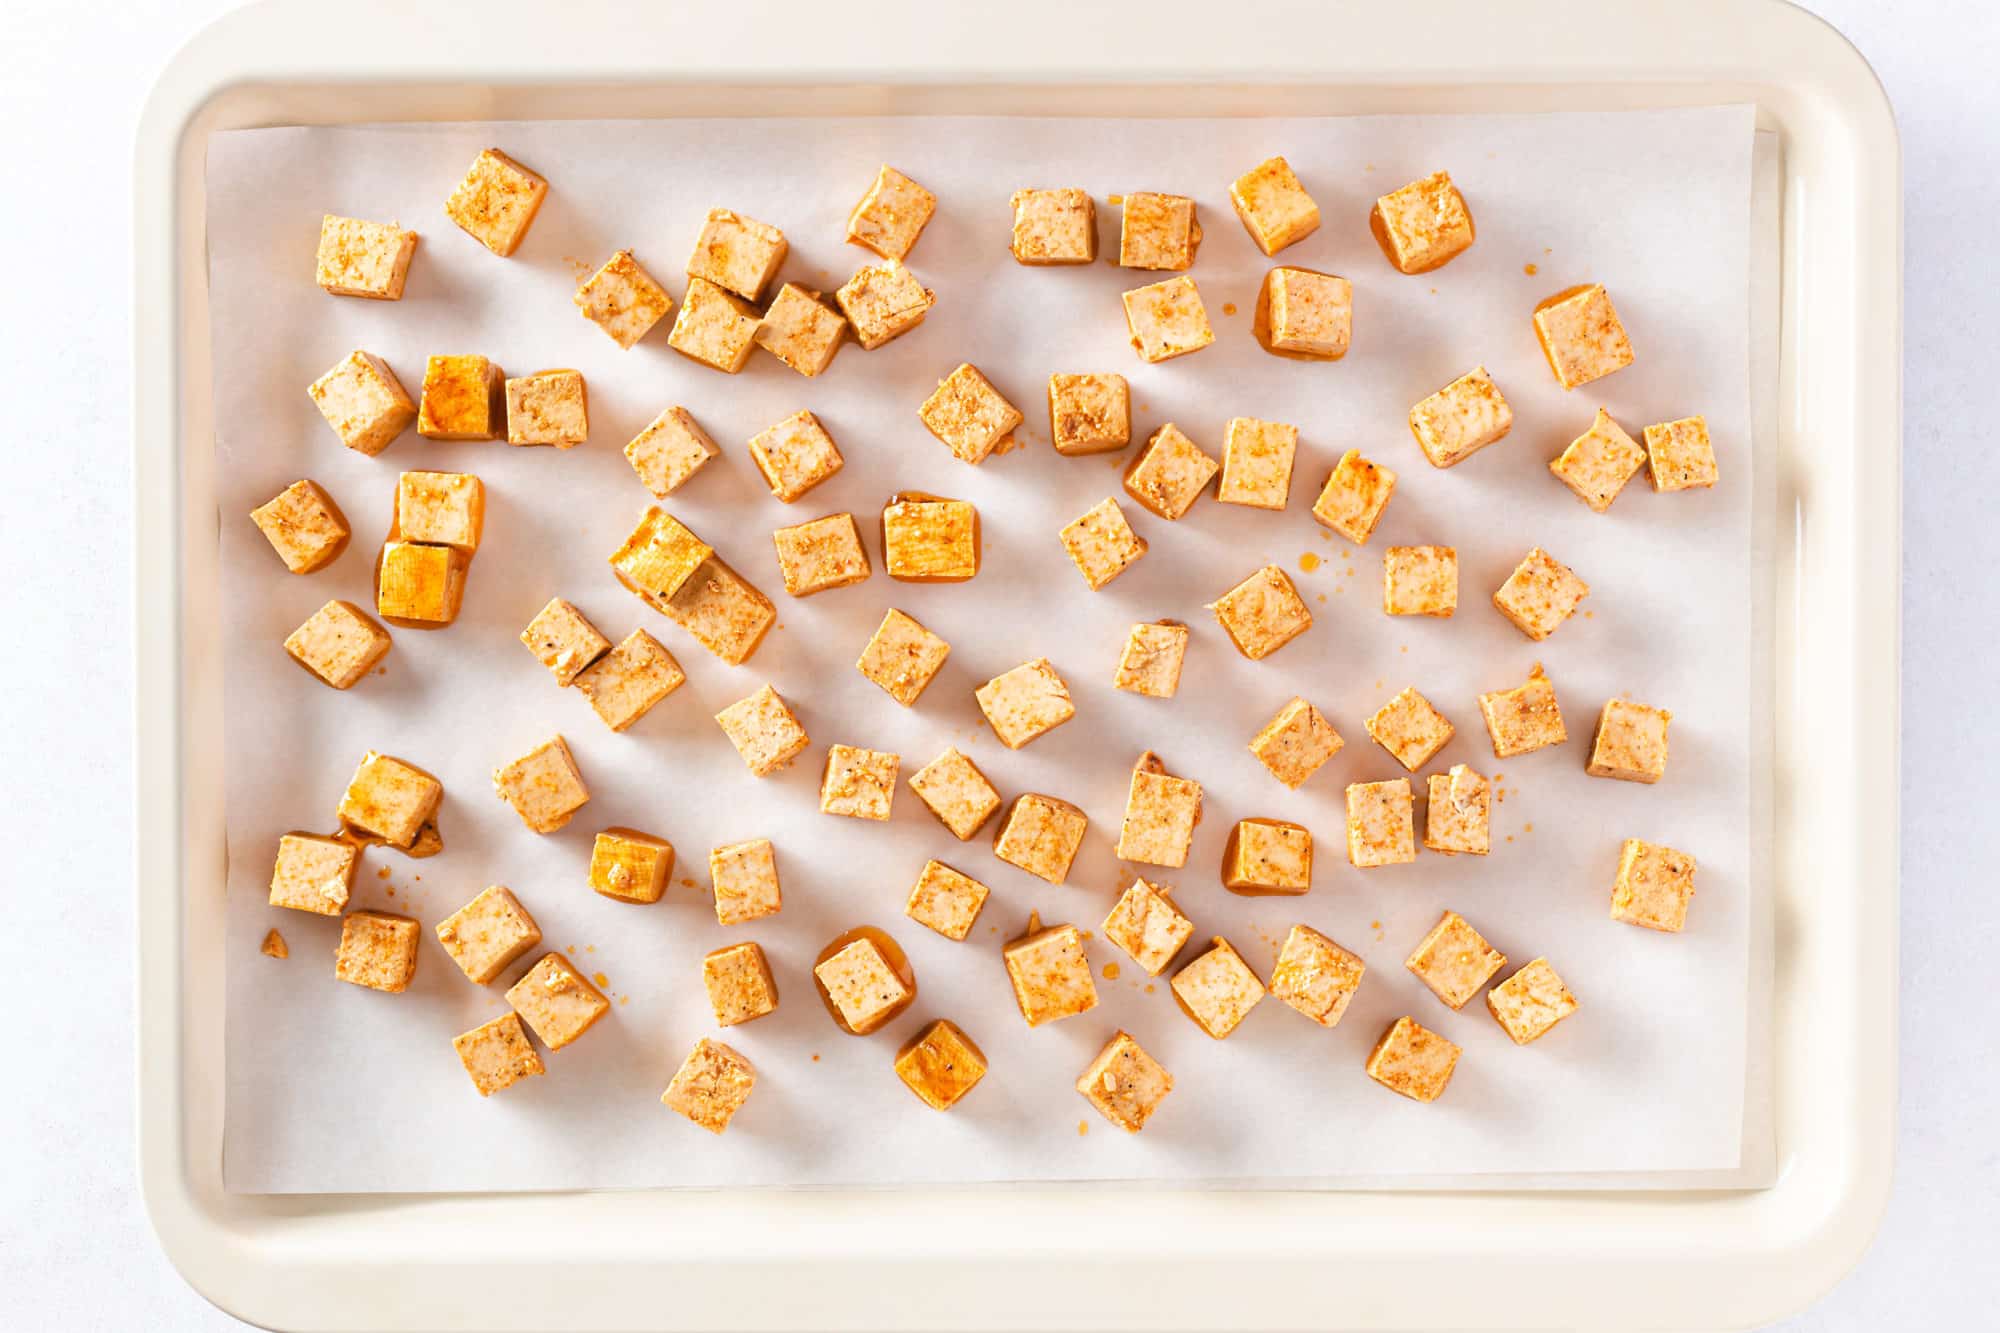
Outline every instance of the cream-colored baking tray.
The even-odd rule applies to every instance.
[[[855,7],[759,0],[695,6],[484,0],[474,8],[352,0],[272,0],[213,26],[172,61],[147,104],[136,157],[139,1147],[144,1194],[165,1250],[198,1291],[246,1320],[282,1328],[845,1328],[1742,1327],[1798,1310],[1845,1272],[1870,1237],[1889,1189],[1895,1080],[1901,222],[1898,142],[1887,101],[1864,61],[1827,26],[1775,0],[1619,5],[1596,0],[1433,0],[1418,8],[1270,0],[1250,8],[1156,0],[1141,6],[1026,0],[976,8],[893,0]],[[222,1189],[222,697],[202,174],[208,137],[221,130],[277,124],[767,114],[1305,115],[1617,109],[1753,101],[1779,155],[1779,301],[1762,445],[1776,452],[1770,532],[1775,545],[1770,703],[1775,967],[1770,1033],[1779,1178],[1771,1189],[1715,1192],[1287,1193],[1139,1188],[563,1193],[498,1196],[245,1196]],[[357,1088],[356,1127],[394,1111]]]

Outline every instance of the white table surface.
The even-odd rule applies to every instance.
[[[0,820],[15,849],[3,883],[11,992],[34,1006],[7,1023],[0,1134],[11,1158],[0,1178],[0,1326],[23,1329],[192,1331],[244,1327],[203,1302],[162,1258],[137,1197],[132,1139],[130,836],[131,764],[129,309],[131,148],[138,107],[168,54],[233,0],[8,0],[0,6],[0,137],[11,185],[1,211],[0,417],[10,476],[0,543],[9,648],[0,695]],[[1785,1329],[1978,1328],[1992,1313],[1973,1280],[2000,1229],[2000,1169],[1990,1127],[2000,1104],[2000,1067],[1991,1062],[1991,949],[1967,946],[2000,935],[2000,845],[1992,837],[2000,721],[1982,686],[2000,615],[2000,529],[1989,513],[2000,472],[1990,408],[2000,305],[1992,236],[2000,202],[2000,11],[1987,0],[1819,0],[1811,5],[1853,38],[1886,82],[1902,128],[1907,188],[1902,1114],[1896,1187],[1880,1236],[1854,1273]],[[109,981],[75,988],[83,965]]]

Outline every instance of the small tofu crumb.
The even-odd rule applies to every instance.
[[[288,958],[288,947],[281,933],[273,927],[267,933],[260,947],[260,951],[263,955],[282,960]]]

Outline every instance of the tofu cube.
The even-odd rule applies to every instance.
[[[608,558],[623,586],[654,603],[670,601],[714,554],[714,550],[677,519],[656,506],[649,506],[621,547]]]
[[[1493,597],[1494,605],[1531,640],[1543,641],[1572,615],[1580,601],[1589,594],[1589,586],[1569,567],[1556,560],[1539,546],[1528,553]]]
[[[927,1025],[900,1047],[893,1065],[898,1076],[923,1102],[938,1111],[947,1111],[983,1078],[988,1066],[982,1051],[962,1030],[948,1020],[938,1019]]]
[[[281,837],[269,887],[269,905],[334,917],[343,914],[349,899],[361,850],[352,843],[341,839],[290,832]]]
[[[1128,801],[1115,854],[1123,860],[1176,868],[1184,867],[1195,827],[1202,815],[1202,788],[1196,781],[1170,776],[1158,756],[1149,751],[1142,754],[1132,770],[1128,791]]]
[[[1366,971],[1363,960],[1325,935],[1304,924],[1292,925],[1274,966],[1269,988],[1271,995],[1325,1028],[1335,1027],[1342,1018]]]
[[[962,942],[969,933],[990,893],[988,886],[934,859],[926,862],[907,900],[906,916],[950,939]]]
[[[1221,502],[1280,511],[1286,507],[1299,430],[1293,425],[1236,416],[1227,425],[1217,498]]]
[[[667,890],[675,861],[675,850],[669,841],[631,828],[613,826],[595,836],[588,875],[590,887],[600,895],[620,901],[641,904],[657,903]]]
[[[771,685],[766,684],[754,693],[717,713],[714,718],[736,748],[753,775],[762,778],[786,765],[809,746],[809,737],[784,700]]]
[[[560,830],[591,797],[564,739],[558,734],[493,773],[495,793],[508,803],[530,831],[545,834]]]
[[[1490,852],[1490,820],[1491,786],[1488,780],[1463,764],[1456,764],[1445,774],[1432,774],[1427,779],[1427,809],[1424,845],[1429,850],[1448,855],[1466,853],[1484,856]]]
[[[499,150],[490,148],[481,152],[447,201],[445,211],[456,224],[498,256],[511,256],[523,241],[549,189],[545,179]]]
[[[391,994],[406,991],[417,965],[417,948],[420,926],[415,919],[399,915],[358,910],[343,917],[341,936],[336,955],[336,979]]]
[[[676,406],[665,410],[625,447],[625,455],[644,487],[658,498],[664,498],[684,484],[705,464],[720,455],[720,450],[685,408]]]
[[[1628,481],[1647,460],[1647,453],[1600,406],[1589,430],[1571,442],[1549,465],[1549,470],[1594,512],[1605,513]]]
[[[982,461],[1024,421],[1024,415],[1005,398],[976,366],[963,362],[946,377],[919,409],[919,416],[925,427],[961,461],[976,465]]]
[[[872,571],[854,519],[851,513],[841,513],[774,530],[772,536],[786,591],[794,597],[804,597],[866,581]]]
[[[1622,843],[1621,856],[1612,896],[1611,917],[1617,921],[1663,932],[1682,932],[1689,902],[1694,892],[1695,858],[1673,848],[1629,838]]]
[[[574,369],[556,369],[505,380],[508,444],[515,446],[551,446],[565,450],[586,442],[589,434],[585,378]]]
[[[1082,189],[1065,188],[1061,189],[1025,189],[1014,192],[1010,201],[1013,215],[1010,249],[1018,263],[1032,266],[1094,263],[1097,255],[1097,235],[1093,199]]]
[[[1133,625],[1121,655],[1114,681],[1114,688],[1156,698],[1172,698],[1177,691],[1190,634],[1188,627],[1180,622],[1164,620]]]
[[[1589,775],[1652,784],[1664,777],[1668,756],[1668,725],[1672,716],[1669,711],[1615,697],[1603,705],[1586,769]]]
[[[895,494],[881,513],[885,569],[892,578],[908,582],[962,582],[977,576],[981,562],[982,534],[977,510],[971,502],[915,492]]]
[[[1346,789],[1346,818],[1349,863],[1358,868],[1372,868],[1416,860],[1412,790],[1407,778],[1350,785]]]
[[[1343,749],[1344,741],[1326,717],[1313,704],[1295,695],[1252,739],[1248,747],[1273,776],[1289,788],[1297,789],[1320,767]]]
[[[545,955],[504,995],[512,1008],[551,1051],[559,1050],[576,1040],[609,1011],[610,1001],[560,953],[552,952]]]
[[[1221,872],[1225,889],[1244,896],[1301,895],[1311,890],[1313,851],[1311,834],[1303,825],[1265,818],[1246,818],[1233,826],[1226,842]]]
[[[453,1038],[453,1046],[476,1089],[483,1098],[504,1089],[527,1077],[544,1075],[545,1068],[538,1054],[529,1042],[518,1015],[512,1011]]]
[[[1365,725],[1370,737],[1409,771],[1415,772],[1440,751],[1454,735],[1455,728],[1426,698],[1413,688],[1405,688],[1368,719]]]
[[[1081,843],[1088,823],[1083,811],[1063,800],[1035,793],[1027,793],[1015,799],[1002,818],[995,836],[994,853],[1002,860],[1052,884],[1062,885]]]
[[[1576,1011],[1578,1004],[1576,998],[1545,958],[1536,958],[1488,992],[1486,998],[1487,1009],[1517,1045],[1526,1045],[1548,1032],[1553,1026]]]
[[[1704,416],[1695,416],[1666,423],[1646,427],[1643,433],[1650,477],[1656,493],[1695,488],[1713,488],[1719,473]]]
[[[1449,619],[1455,612],[1458,587],[1458,565],[1456,548],[1447,546],[1392,546],[1385,549],[1383,594],[1384,612],[1390,615],[1424,615]]]
[[[937,298],[898,261],[890,260],[879,265],[865,266],[836,291],[836,300],[864,350],[873,350],[921,325]]]
[[[1123,485],[1127,493],[1149,511],[1167,520],[1177,520],[1191,508],[1221,467],[1219,462],[1205,453],[1171,421],[1161,427],[1131,461],[1124,474]]]
[[[820,300],[820,293],[789,282],[783,285],[755,329],[752,340],[790,368],[804,376],[815,377],[831,364],[845,335],[847,324],[840,314]]]
[[[754,307],[716,285],[698,278],[690,278],[679,312],[667,338],[669,346],[688,358],[728,374],[740,373],[752,349],[761,319]]]
[[[1484,366],[1479,366],[1415,405],[1409,412],[1409,426],[1427,460],[1436,468],[1449,468],[1509,434],[1513,420],[1511,409]]]
[[[912,706],[943,665],[950,651],[949,644],[904,612],[891,607],[856,661],[857,670],[905,708]]]
[[[761,946],[754,942],[745,942],[714,950],[705,955],[702,962],[703,983],[717,1024],[724,1027],[738,1025],[775,1012],[778,1005],[778,992]]]
[[[1002,953],[1020,1012],[1030,1028],[1087,1012],[1096,1006],[1098,999],[1081,935],[1076,926],[1067,924],[1033,931],[1008,943]]]
[[[1045,657],[1023,664],[987,681],[974,692],[978,705],[997,736],[1010,749],[1019,749],[1074,717],[1075,709],[1067,686]]]
[[[1495,949],[1459,914],[1448,910],[1405,961],[1405,966],[1453,1010],[1462,1009],[1507,961],[1504,954]]]
[[[1076,1088],[1107,1121],[1132,1133],[1138,1133],[1174,1086],[1171,1074],[1153,1058],[1126,1032],[1119,1030],[1077,1079]]]
[[[325,214],[322,222],[316,258],[316,283],[329,294],[391,301],[402,299],[408,270],[419,240],[418,233],[393,223],[385,224]]]
[[[1131,344],[1141,359],[1149,363],[1158,363],[1202,350],[1215,340],[1197,285],[1191,278],[1180,276],[1125,292],[1122,296]]]
[[[1230,187],[1231,200],[1237,214],[1251,238],[1268,257],[1316,231],[1321,223],[1320,209],[1283,156],[1273,156],[1238,177]]]
[[[712,849],[709,862],[712,891],[718,923],[725,926],[738,924],[778,913],[782,906],[782,897],[773,844],[767,839],[755,839]]]
[[[1147,552],[1148,544],[1133,531],[1115,499],[1108,497],[1061,529],[1058,536],[1071,560],[1093,591],[1099,590],[1122,573]]]
[[[997,791],[973,761],[953,746],[948,748],[910,777],[909,784],[927,809],[960,841],[970,840],[1000,807],[1001,799]]]
[[[1181,968],[1172,978],[1171,989],[1182,1011],[1215,1040],[1227,1038],[1267,993],[1263,983],[1230,944],[1219,935],[1213,939],[1211,948]]]
[[[521,641],[554,676],[559,686],[568,687],[581,672],[610,650],[611,644],[573,604],[558,596],[546,604],[519,636]]]
[[[788,244],[781,229],[726,209],[709,209],[686,267],[688,278],[706,281],[749,301],[757,302],[788,253]]]
[[[888,935],[867,926],[838,938],[812,969],[820,994],[841,1029],[851,1035],[864,1036],[887,1024],[908,1007],[916,995],[916,981],[905,956]]]
[[[836,744],[829,747],[821,784],[820,809],[825,814],[884,821],[890,818],[900,761],[898,754]]]
[[[500,367],[482,355],[434,355],[427,360],[416,427],[421,437],[444,441],[490,441],[505,435],[505,404],[504,375]]]
[[[1345,278],[1302,268],[1280,267],[1270,270],[1261,283],[1252,321],[1253,335],[1265,350],[1283,358],[1314,361],[1336,361],[1347,355],[1352,339],[1352,284]]]
[[[714,1134],[721,1135],[749,1098],[755,1086],[755,1069],[745,1057],[725,1044],[702,1038],[675,1074],[660,1099],[665,1106]]]
[[[434,776],[406,762],[371,750],[366,752],[339,803],[336,815],[346,827],[382,839],[388,844],[406,849],[412,846],[423,827],[433,819],[442,797],[443,786]]]
[[[484,484],[473,474],[417,471],[400,473],[392,522],[391,540],[452,547],[468,556],[476,554],[483,536]]]
[[[288,636],[283,643],[289,656],[331,688],[345,690],[360,682],[391,648],[391,636],[374,620],[348,601],[330,600]]]
[[[630,250],[619,250],[576,290],[572,300],[581,313],[622,348],[629,350],[649,333],[673,308],[673,300],[636,260]]]
[[[309,396],[344,446],[369,456],[378,455],[416,419],[418,409],[390,367],[380,357],[356,349],[309,386]]]
[[[1052,374],[1048,388],[1052,443],[1056,452],[1067,457],[1122,450],[1130,441],[1130,398],[1128,381],[1121,375],[1105,373]]]
[[[1363,458],[1355,449],[1343,453],[1310,511],[1316,521],[1358,545],[1366,544],[1394,492],[1397,475],[1392,469]]]
[[[1567,289],[1539,303],[1532,314],[1535,331],[1556,380],[1568,391],[1620,370],[1634,362],[1634,353],[1611,300],[1602,284],[1588,284]]]
[[[1536,663],[1525,683],[1511,689],[1480,694],[1479,703],[1497,758],[1505,759],[1564,742],[1567,738],[1555,692],[1541,665]]]
[[[848,216],[845,240],[865,247],[885,259],[904,260],[934,213],[937,198],[929,190],[885,163],[879,169],[876,179]]]
[[[647,632],[637,629],[602,658],[578,674],[573,683],[612,731],[623,731],[685,682],[685,674],[673,656]]]
[[[664,602],[648,598],[648,603],[695,638],[707,650],[729,665],[740,665],[751,657],[776,619],[776,610],[770,600],[717,556],[705,560],[675,595]]]
[[[436,934],[444,949],[472,983],[484,986],[494,981],[504,970],[541,941],[542,936],[537,923],[508,888],[495,885],[485,889],[437,925]]]
[[[1290,579],[1278,565],[1266,565],[1225,594],[1209,607],[1239,652],[1249,660],[1262,660],[1311,627],[1313,617]]]
[[[341,509],[315,481],[297,480],[249,515],[292,574],[309,574],[334,561],[346,548],[352,531]]]
[[[1390,1026],[1370,1053],[1365,1068],[1368,1077],[1394,1092],[1418,1102],[1432,1102],[1446,1089],[1461,1051],[1457,1045],[1418,1024],[1413,1018],[1404,1015]]]
[[[1446,171],[1439,171],[1378,198],[1370,212],[1370,227],[1385,257],[1400,273],[1417,274],[1437,269],[1469,248],[1475,239],[1474,223],[1462,196]]]
[[[1126,889],[1100,927],[1105,938],[1126,953],[1148,976],[1159,976],[1193,935],[1193,922],[1171,901],[1169,887],[1139,879]]]
[[[1202,235],[1191,197],[1135,191],[1123,196],[1119,261],[1120,266],[1139,269],[1183,271],[1192,267]]]
[[[749,448],[753,460],[772,493],[783,502],[792,503],[839,471],[844,461],[833,439],[811,411],[800,411],[751,438]]]

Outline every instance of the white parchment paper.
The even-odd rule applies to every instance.
[[[1325,120],[754,120],[257,130],[217,137],[208,176],[230,713],[227,1183],[268,1192],[1150,1179],[1270,1184],[1707,1181],[1743,1159],[1752,904],[1753,564],[1748,369],[1751,111],[1727,108],[1616,115]],[[806,381],[762,352],[726,378],[668,350],[664,326],[625,353],[569,302],[578,278],[624,246],[674,293],[704,210],[722,204],[783,227],[793,246],[783,276],[830,291],[871,256],[841,243],[844,215],[885,159],[932,188],[942,204],[909,263],[939,296],[923,328],[871,354],[850,343],[823,377]],[[1364,956],[1370,970],[1344,1022],[1329,1033],[1269,999],[1224,1043],[1210,1040],[1096,930],[1131,872],[1112,857],[1131,761],[1148,747],[1206,788],[1206,812],[1185,870],[1160,870],[1204,938],[1225,934],[1264,976],[1289,925],[1304,920]],[[279,832],[328,828],[344,782],[369,747],[425,765],[445,782],[442,856],[366,855],[353,905],[416,914],[427,935],[411,990],[381,995],[333,979],[338,922],[268,907],[264,892]],[[371,606],[370,570],[400,470],[471,470],[487,484],[488,532],[455,627],[396,635],[385,673],[338,694],[286,661],[282,637],[332,596]],[[429,353],[483,352],[514,374],[573,365],[589,379],[591,441],[571,452],[402,438],[373,460],[339,446],[304,387],[354,347],[384,356],[414,393]],[[604,560],[650,501],[619,451],[668,404],[688,406],[726,453],[667,503],[780,605],[780,626],[745,667],[728,668],[616,584]],[[1194,195],[1206,234],[1194,272],[1218,335],[1208,351],[1149,368],[1127,347],[1118,293],[1159,276],[1114,267],[1023,269],[1006,254],[1010,191],[1033,184],[1089,188],[1115,256],[1118,193],[1146,188]],[[1085,369],[1126,374],[1140,438],[1171,419],[1213,454],[1233,414],[1293,421],[1302,435],[1290,506],[1281,515],[1202,500],[1176,524],[1123,500],[1120,455],[1064,460],[1047,447],[1046,376]],[[451,1036],[504,1012],[503,988],[468,984],[429,933],[489,883],[506,883],[616,1007],[540,1077],[482,1102],[455,1060]],[[970,752],[1007,796],[1041,790],[1081,805],[1092,824],[1067,886],[1051,887],[950,836],[903,787],[886,825],[820,815],[816,780],[829,741],[900,752],[905,777],[950,743]],[[1463,761],[1497,779],[1493,853],[1359,872],[1344,861],[1342,787],[1403,774],[1361,724],[1404,685],[1419,687],[1459,728],[1426,773]],[[1330,366],[1270,358],[1249,335],[1263,258],[1230,213],[1227,182],[1282,151],[1322,205],[1324,227],[1275,261],[1344,274],[1355,286],[1354,350]],[[689,682],[625,735],[613,735],[515,640],[550,595],[572,599],[613,641],[644,625],[678,656]],[[1443,908],[1459,910],[1517,965],[1546,954],[1580,997],[1581,1011],[1537,1044],[1516,1049],[1478,1001],[1453,1014],[1401,965]],[[1722,470],[1716,490],[1657,496],[1638,478],[1606,516],[1590,514],[1545,468],[1602,403],[1628,428],[1704,412]],[[872,1038],[838,1032],[814,995],[808,967],[825,940],[862,921],[891,930],[916,967],[918,1003]],[[985,569],[968,585],[904,586],[880,573],[879,506],[899,488],[970,498],[984,518]],[[1442,272],[1406,278],[1382,261],[1365,223],[1372,197],[1446,166],[1475,210],[1478,244]],[[1030,1032],[1016,1014],[998,951],[1032,911],[1088,929],[1101,1004],[1089,1014]],[[1553,383],[1528,323],[1536,300],[1583,281],[1608,283],[1638,355],[1634,367],[1570,395]],[[496,143],[551,178],[550,199],[518,255],[500,261],[448,223],[441,202],[478,149]],[[320,214],[400,220],[424,233],[402,302],[328,298],[310,281]],[[1410,405],[1478,363],[1490,368],[1517,413],[1511,436],[1449,472],[1428,467],[1403,424]],[[1021,449],[968,468],[921,428],[916,406],[960,360],[977,363],[1028,416]],[[1620,840],[1636,835],[1689,850],[1702,867],[1686,934],[1654,935],[1606,916]],[[299,476],[325,484],[356,526],[351,550],[319,575],[290,577],[244,514]],[[1310,896],[1248,900],[1222,891],[1217,871],[1228,828],[1253,814],[1306,823],[1319,850]],[[1317,617],[1311,632],[1260,664],[1240,659],[1202,606],[1267,561],[1289,570]],[[769,530],[841,509],[858,516],[877,572],[864,584],[799,602],[783,595]],[[561,834],[536,837],[491,793],[490,771],[556,731],[567,736],[594,797]],[[1141,1136],[1112,1130],[1072,1090],[1077,1072],[1120,1026],[1169,1066],[1177,1088]],[[1588,778],[1582,766],[1598,706],[1616,692],[1674,710],[1672,769],[1656,788]],[[976,712],[974,686],[1033,656],[1049,656],[1076,696],[1077,719],[1018,753],[1000,747]],[[698,1037],[720,1035],[757,1064],[757,1093],[720,1140],[658,1105],[666,1080]],[[989,1055],[989,1077],[949,1115],[926,1110],[890,1072],[897,1043],[933,1016],[958,1021]],[[815,410],[845,451],[846,469],[795,506],[769,496],[743,442],[799,407]],[[851,666],[886,607],[902,607],[953,643],[951,659],[914,709],[900,709]],[[1539,543],[1593,585],[1584,610],[1545,644],[1529,643],[1487,601],[1519,557]],[[606,901],[585,884],[592,835],[617,823],[667,836],[681,853],[673,891],[653,907]],[[795,705],[815,746],[784,775],[751,779],[711,715],[769,680]],[[1449,1092],[1427,1107],[1391,1095],[1361,1072],[1371,1043],[1405,1013],[1465,1047]],[[1495,762],[1475,695],[1518,683],[1538,660],[1554,679],[1572,739],[1561,748]],[[1306,512],[1334,459],[1352,446],[1401,473],[1394,501],[1365,550],[1325,533]],[[706,897],[709,847],[761,835],[777,843],[786,906],[779,917],[722,929]],[[1277,784],[1244,745],[1295,692],[1327,712],[1348,745],[1298,793]],[[1381,549],[1396,543],[1453,543],[1461,558],[1460,613],[1444,621],[1381,613]],[[776,1015],[718,1034],[698,977],[702,953],[744,938],[765,946],[783,998]],[[1104,591],[1090,593],[1057,543],[1058,527],[1114,494],[1152,551]],[[1109,685],[1129,625],[1163,616],[1194,627],[1179,697],[1147,700]],[[901,915],[910,884],[933,855],[987,882],[995,892],[969,940],[951,943]],[[290,941],[286,962],[257,954],[273,925]]]

